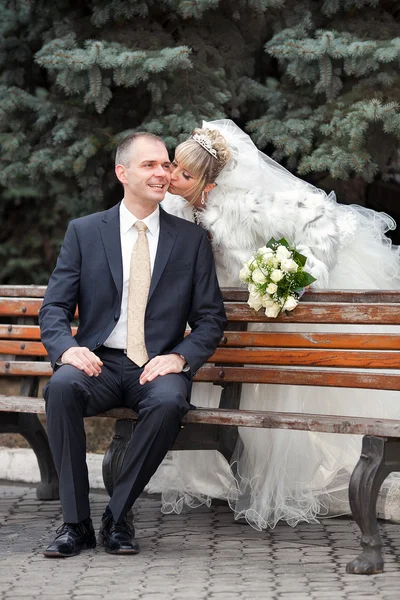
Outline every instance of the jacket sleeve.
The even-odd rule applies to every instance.
[[[81,255],[77,236],[73,220],[68,227],[55,269],[50,278],[39,315],[39,322],[41,333],[41,339],[48,353],[53,366],[66,349],[70,347],[79,345],[72,335],[70,323],[73,319],[78,301],[81,269]]]
[[[221,292],[218,284],[211,244],[204,230],[199,246],[194,273],[191,308],[188,320],[191,332],[184,340],[175,347],[172,351],[183,355],[190,367],[192,376],[214,352],[220,341],[227,321]]]

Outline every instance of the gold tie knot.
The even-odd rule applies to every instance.
[[[134,223],[134,227],[138,230],[139,233],[144,232],[148,229],[147,225],[143,222],[141,221],[137,221]]]

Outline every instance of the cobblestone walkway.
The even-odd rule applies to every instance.
[[[136,532],[141,544],[141,553],[137,556],[117,557],[108,555],[101,549],[86,551],[74,558],[57,560],[45,559],[40,552],[53,537],[55,529],[61,522],[59,502],[37,502],[34,488],[0,485],[0,599],[89,600],[184,600],[246,600],[259,599],[270,600],[387,599],[400,599],[400,525],[382,524],[386,569],[384,574],[373,576],[351,576],[345,574],[345,563],[359,552],[359,531],[351,519],[324,519],[318,525],[305,524],[292,528],[283,524],[268,532],[258,532],[246,525],[233,522],[231,513],[227,507],[202,508],[180,515],[161,515],[158,498],[146,497],[139,499],[135,509]],[[97,529],[107,499],[104,493],[92,494],[93,520]]]

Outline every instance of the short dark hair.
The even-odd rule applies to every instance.
[[[158,136],[148,132],[135,132],[125,137],[120,143],[117,148],[115,160],[115,165],[121,164],[127,167],[130,159],[132,147],[137,140],[144,137],[163,144],[165,145],[163,140]]]

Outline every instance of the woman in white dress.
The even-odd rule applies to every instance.
[[[176,149],[170,188],[162,207],[169,212],[200,224],[208,230],[212,241],[220,286],[240,286],[239,272],[245,260],[272,237],[284,237],[307,257],[306,269],[316,277],[315,288],[345,289],[400,289],[399,248],[393,247],[384,232],[396,226],[390,216],[357,206],[344,206],[337,203],[333,192],[329,195],[296,177],[256,148],[249,136],[228,119],[206,123]],[[274,527],[280,519],[294,526],[300,521],[316,522],[317,517],[328,513],[335,498],[335,513],[348,512],[346,491],[351,473],[360,455],[361,437],[280,430],[260,430],[240,428],[238,445],[233,458],[234,468],[216,451],[189,451],[173,453],[173,472],[162,483],[164,512],[180,512],[185,505],[192,507],[210,503],[212,498],[228,499],[236,518],[243,518],[256,529]],[[400,418],[400,404],[397,392],[296,386],[245,384],[242,388],[240,408],[302,412],[378,416]],[[194,383],[191,402],[198,406],[218,406],[220,387],[209,384]],[[297,325],[298,330],[324,330],[324,326]],[[267,324],[265,329],[284,330],[283,324]]]

